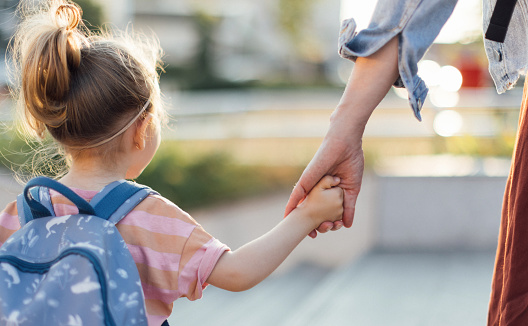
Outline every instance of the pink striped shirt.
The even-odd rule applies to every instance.
[[[190,300],[195,300],[201,298],[203,289],[207,286],[206,282],[219,258],[229,248],[211,236],[188,214],[171,202],[163,197],[156,195],[151,195],[143,201],[119,223],[117,227],[128,246],[139,272],[146,301],[147,313],[149,325],[161,325],[166,318],[171,314],[174,301],[181,297],[186,297]],[[0,246],[4,243],[10,235],[20,228],[15,201],[7,206],[5,210],[0,213]],[[61,195],[52,192],[52,202],[57,216],[78,213],[77,208]],[[98,191],[91,191],[72,189],[86,200],[91,200]]]

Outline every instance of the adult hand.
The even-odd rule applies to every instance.
[[[286,208],[286,216],[304,199],[306,195],[324,175],[336,175],[342,180],[339,185],[344,191],[344,213],[342,221],[322,223],[316,230],[323,233],[332,230],[338,230],[341,226],[350,227],[354,217],[356,201],[361,187],[364,165],[364,160],[362,148],[362,139],[365,126],[373,111],[385,96],[399,75],[398,66],[398,39],[396,36],[371,56],[357,58],[356,63],[337,109],[332,113],[330,128],[322,144],[300,178],[291,195]],[[316,233],[314,229],[309,235],[315,239]]]
[[[353,221],[356,202],[361,186],[364,167],[364,158],[361,143],[351,146],[351,144],[340,137],[333,136],[332,128],[328,135],[325,139],[312,160],[304,171],[300,179],[294,188],[286,208],[286,215],[290,213],[306,196],[309,192],[319,181],[323,177],[327,174],[337,176],[341,179],[339,186],[344,190],[344,211],[342,221],[330,222],[323,222],[317,229],[321,234],[331,230],[338,230],[343,226],[350,227]],[[316,238],[317,233],[315,230],[310,233],[311,238]]]

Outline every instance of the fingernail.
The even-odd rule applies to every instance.
[[[334,177],[334,181],[336,182],[340,182],[340,178],[335,176]]]
[[[334,228],[337,230],[338,230],[343,227],[342,226],[341,224],[338,225]]]

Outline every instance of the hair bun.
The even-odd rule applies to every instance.
[[[68,2],[67,4],[62,4],[58,6],[55,13],[55,17],[58,27],[63,27],[69,31],[76,29],[82,19],[82,10],[77,6]]]

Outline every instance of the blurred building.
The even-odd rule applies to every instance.
[[[7,81],[7,77],[6,68],[4,63],[5,59],[5,49],[8,43],[9,38],[12,34],[16,26],[17,21],[14,14],[16,8],[19,0],[0,0],[0,94],[4,93],[3,89]]]
[[[206,50],[205,56],[209,59],[215,74],[220,77],[231,81],[264,80],[274,81],[278,80],[311,81],[316,80],[329,69],[334,66],[339,59],[336,53],[336,42],[339,29],[340,0],[316,1],[305,1],[309,10],[286,24],[293,24],[294,33],[284,27],[284,23],[281,19],[281,12],[288,3],[283,0],[276,0],[260,2],[244,0],[193,1],[189,0],[136,0],[133,15],[134,27],[145,30],[150,29],[156,33],[166,54],[165,60],[168,64],[180,66],[188,64],[196,57],[204,54],[199,52]],[[204,39],[208,44],[204,47]]]

